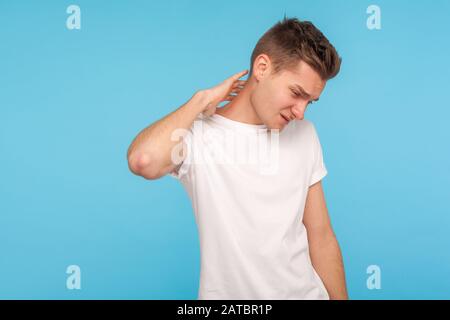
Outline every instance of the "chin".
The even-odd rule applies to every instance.
[[[280,131],[280,132],[285,128],[287,124],[285,120],[284,121],[280,114],[279,116],[273,117],[270,118],[265,120],[263,118],[263,122],[269,130],[276,129]]]
[[[281,124],[275,123],[271,123],[273,124],[267,124],[268,129],[277,129],[281,132],[285,127],[286,126]]]

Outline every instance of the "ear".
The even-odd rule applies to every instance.
[[[261,54],[256,57],[256,58],[253,65],[253,75],[256,80],[259,81],[270,73],[271,63],[269,56],[265,54]]]

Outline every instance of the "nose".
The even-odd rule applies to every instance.
[[[305,103],[300,103],[302,104],[298,104],[293,107],[292,107],[291,111],[295,118],[299,120],[303,120],[304,116],[304,114],[306,107],[307,104]]]

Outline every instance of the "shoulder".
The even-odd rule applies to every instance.
[[[294,135],[299,138],[302,137],[310,139],[315,137],[317,134],[316,129],[313,122],[310,120],[302,119],[304,120],[294,120],[291,124],[290,128],[288,130],[290,134]]]
[[[290,125],[289,129],[286,135],[286,140],[291,142],[303,150],[311,150],[314,154],[320,147],[320,140],[314,123],[310,120],[302,119],[304,120],[294,120]]]

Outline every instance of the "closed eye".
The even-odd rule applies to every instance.
[[[291,90],[293,94],[293,97],[296,98],[300,97],[305,98],[302,96],[303,95],[293,90]],[[316,101],[313,100],[311,100],[307,103],[309,104],[307,105],[312,104]]]
[[[293,94],[294,97],[301,97],[301,94],[293,90],[291,90]]]

